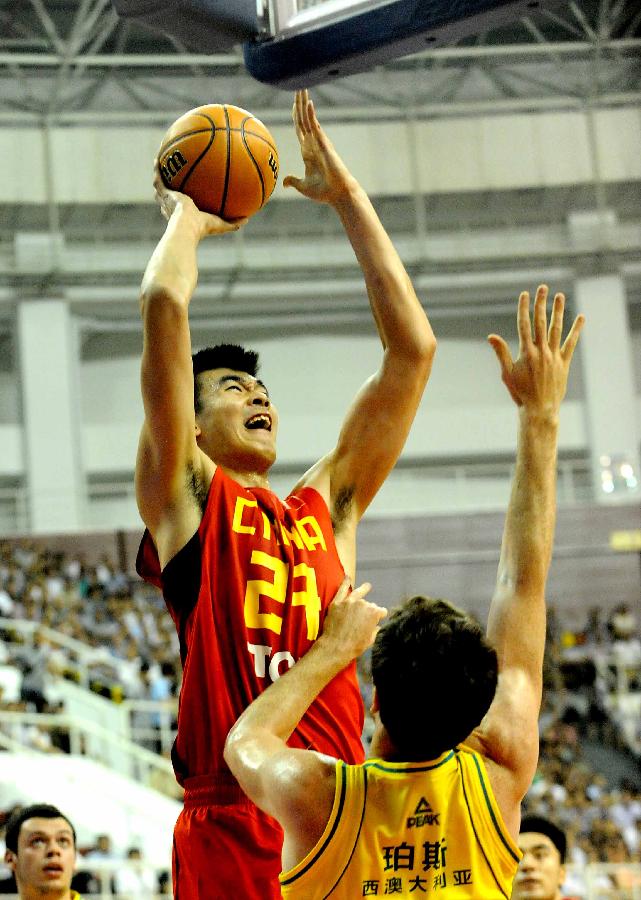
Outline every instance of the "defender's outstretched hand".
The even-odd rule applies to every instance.
[[[371,584],[366,583],[350,591],[350,579],[345,578],[329,607],[319,641],[332,650],[333,657],[344,659],[346,665],[359,656],[374,642],[381,619],[387,615],[386,609],[364,599],[371,589]]]
[[[305,168],[305,175],[303,179],[288,174],[283,181],[283,187],[292,186],[305,196],[316,201],[333,204],[341,199],[354,181],[349,171],[342,161],[317,119],[313,103],[309,98],[307,89],[296,92],[292,114]]]
[[[561,344],[565,299],[562,293],[555,294],[548,331],[546,309],[549,288],[542,284],[537,291],[534,306],[534,332],[530,319],[530,294],[523,291],[519,298],[518,313],[519,355],[515,362],[503,337],[495,334],[488,335],[488,340],[496,354],[501,367],[502,379],[516,404],[540,412],[556,413],[565,395],[570,364],[584,321],[583,315],[577,316],[563,344]]]
[[[158,159],[156,159],[154,165],[154,179],[153,184],[157,202],[164,218],[168,221],[176,209],[180,208],[191,217],[198,228],[200,237],[213,234],[221,234],[236,231],[248,222],[246,218],[228,222],[217,216],[199,210],[191,199],[185,194],[168,189],[161,176]]]

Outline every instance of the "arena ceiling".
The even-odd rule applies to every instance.
[[[125,125],[141,121],[165,123],[172,111],[179,113],[212,94],[212,82],[219,96],[236,97],[238,105],[263,111],[264,120],[273,123],[290,117],[290,94],[259,84],[245,73],[241,52],[207,55],[189,53],[177,42],[148,31],[130,21],[119,20],[109,0],[1,0],[0,13],[0,121],[40,124],[86,122],[97,119]],[[481,34],[452,47],[436,49],[389,63],[372,73],[342,79],[316,89],[327,117],[344,120],[399,117],[399,108],[419,116],[456,115],[487,111],[579,107],[587,103],[617,105],[641,102],[641,10],[637,0],[570,0],[553,13],[540,11],[510,26]]]
[[[610,108],[641,105],[641,9],[637,0],[567,0],[554,12],[540,13],[449,47],[434,49],[313,89],[323,109],[323,123],[386,121],[517,112]],[[102,123],[128,128],[141,123],[162,128],[187,108],[224,98],[259,112],[268,125],[290,122],[291,94],[253,81],[244,69],[241,51],[209,55],[189,53],[178,43],[118,18],[109,0],[0,0],[0,122],[4,128],[77,127]],[[378,209],[393,238],[413,237],[419,228],[448,232],[512,226],[559,230],[560,239],[572,208],[613,209],[619,219],[636,227],[629,250],[615,258],[617,265],[627,265],[632,300],[640,299],[641,198],[637,183],[523,191],[485,192],[429,197],[405,196],[379,200]],[[337,322],[336,309],[344,310],[347,324],[368,321],[367,303],[354,262],[317,271],[311,283],[302,263],[270,273],[275,297],[249,305],[246,296],[264,290],[265,270],[203,272],[201,299],[194,307],[195,315],[211,315],[213,296],[224,318],[234,298],[243,297],[244,313],[238,327],[271,319],[273,329],[282,329],[282,316],[292,316],[292,302],[314,304],[314,319],[308,308],[301,315],[301,329],[317,321]],[[154,204],[48,206],[0,203],[0,246],[12,246],[16,233],[61,233],[67,246],[82,245],[90,232],[96,242],[138,240],[145,248],[158,237],[158,214]],[[87,319],[89,331],[100,332],[109,320],[120,320],[122,327],[139,329],[130,304],[145,259],[131,269],[118,270],[116,253],[109,286],[98,285],[92,271],[52,270],[19,275],[0,261],[0,289],[11,302],[0,304],[0,320],[16,297],[67,296]],[[515,278],[505,281],[505,293],[512,291],[512,281],[542,264],[562,278],[569,273],[571,247],[546,254],[484,261],[476,263],[420,260],[409,264],[413,277],[424,282],[445,307],[462,297],[459,315],[465,318],[468,303],[490,302],[497,291],[491,273],[509,266]],[[305,205],[273,201],[251,226],[254,242],[302,237],[308,241],[340,239],[340,226],[328,210],[318,209],[310,219]]]

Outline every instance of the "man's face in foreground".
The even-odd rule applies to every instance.
[[[6,851],[5,860],[14,874],[21,896],[28,897],[50,896],[55,897],[66,897],[69,891],[74,869],[76,854],[72,829],[64,818],[43,818],[35,817],[23,821],[18,838],[18,853]]]
[[[519,847],[524,854],[514,880],[512,900],[561,900],[560,888],[565,879],[565,872],[558,850],[548,836],[535,832],[521,833],[518,841]]]

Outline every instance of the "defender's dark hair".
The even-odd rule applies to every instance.
[[[226,368],[246,373],[255,378],[259,368],[259,358],[257,352],[246,349],[240,345],[225,343],[203,349],[192,355],[192,361],[194,380],[194,407],[197,415],[201,410],[200,391],[198,375],[203,372],[218,368]]]
[[[70,821],[59,809],[52,805],[48,804],[34,804],[26,807],[19,808],[13,812],[7,821],[5,839],[6,849],[16,853],[18,852],[18,843],[19,833],[23,823],[27,820],[33,818],[39,818],[50,819],[61,818],[65,820],[71,829],[73,836],[74,847],[76,844],[76,833],[74,827]]]
[[[523,817],[520,828],[520,834],[529,833],[537,833],[545,835],[553,844],[559,852],[561,863],[565,863],[567,846],[567,841],[565,833],[556,825],[548,819],[538,816],[533,815]]]
[[[496,690],[498,667],[496,652],[488,643],[481,627],[475,620],[445,600],[414,596],[392,612],[378,632],[372,652],[372,674],[378,697],[381,720],[396,748],[399,760],[432,760],[463,741],[481,721],[491,704]]]

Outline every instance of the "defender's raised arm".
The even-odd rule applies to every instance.
[[[494,787],[508,825],[518,833],[518,806],[533,777],[538,757],[538,719],[541,695],[546,613],[545,586],[551,559],[556,515],[556,470],[559,412],[566,390],[571,359],[584,321],[582,315],[576,318],[565,341],[561,343],[565,299],[561,293],[555,296],[548,331],[546,313],[548,287],[538,287],[534,306],[533,331],[530,321],[530,299],[527,291],[520,295],[518,310],[519,356],[514,362],[504,339],[494,334],[488,338],[498,358],[503,380],[518,408],[519,422],[516,465],[504,530],[496,587],[490,608],[487,635],[498,655],[499,679],[495,699],[479,731],[488,758],[499,765],[504,775]]]

